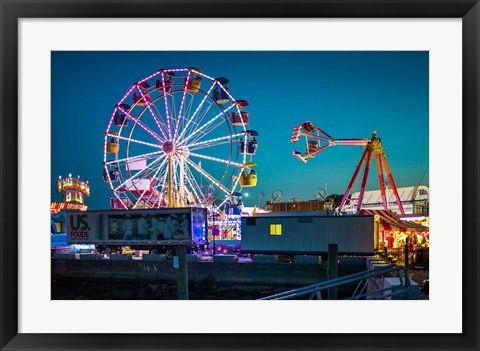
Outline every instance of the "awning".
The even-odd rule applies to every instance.
[[[401,221],[399,217],[394,214],[390,211],[380,210],[361,210],[358,215],[378,215],[382,223],[383,228],[389,230],[393,227],[398,227],[401,231],[405,231],[407,229],[412,229],[418,232],[429,231],[429,228],[425,226],[413,222],[405,221]]]

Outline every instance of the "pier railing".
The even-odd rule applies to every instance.
[[[407,294],[411,287],[411,283],[408,275],[408,271],[405,267],[392,264],[385,266],[377,267],[353,274],[337,278],[276,294],[261,298],[258,300],[281,300],[297,298],[303,296],[308,295],[308,299],[322,299],[322,290],[326,290],[348,284],[358,282],[357,286],[352,295],[342,300],[375,299],[377,300],[390,298],[397,296],[401,299],[407,299]],[[378,283],[379,279],[381,282],[386,277],[397,277],[400,283],[386,287]]]

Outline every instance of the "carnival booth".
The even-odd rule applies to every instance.
[[[389,260],[393,261],[404,260],[405,251],[405,247],[408,246],[409,258],[409,262],[416,266],[428,266],[429,234],[428,217],[424,217],[420,219],[414,218],[401,218],[389,211],[381,210],[361,210],[359,215],[372,215],[379,216],[380,221],[379,240],[379,248],[386,253]]]

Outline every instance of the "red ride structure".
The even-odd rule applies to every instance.
[[[357,211],[361,210],[363,198],[371,164],[372,158],[376,160],[379,182],[384,210],[389,211],[385,188],[390,186],[395,197],[400,213],[404,215],[404,210],[394,180],[387,162],[380,138],[378,138],[375,129],[371,138],[337,139],[334,138],[324,131],[310,122],[306,121],[300,125],[294,127],[291,142],[296,143],[302,135],[306,140],[306,150],[304,154],[294,149],[293,156],[305,163],[310,158],[329,147],[334,146],[364,146],[365,148],[358,163],[338,208],[340,213],[350,195],[353,186],[363,165],[363,177],[358,202]],[[387,179],[384,178],[386,173]]]

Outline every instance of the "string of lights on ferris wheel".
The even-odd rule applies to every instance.
[[[130,208],[188,206],[221,206],[235,193],[242,188],[256,185],[256,172],[252,169],[255,165],[252,159],[257,150],[256,132],[248,128],[248,113],[245,109],[249,102],[234,99],[227,86],[228,78],[212,78],[196,68],[180,69],[161,69],[134,84],[117,104],[107,126],[104,145],[104,180],[109,183],[115,197],[111,201],[112,208]],[[205,183],[210,184],[205,194]]]

